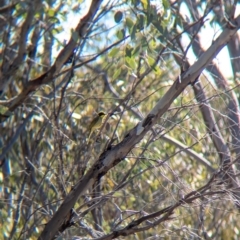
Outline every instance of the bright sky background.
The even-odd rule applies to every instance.
[[[69,20],[63,24],[63,27],[64,31],[58,35],[59,40],[63,42],[64,40],[68,40],[70,36],[71,32],[71,29],[74,29],[78,23],[80,18],[86,14],[88,10],[91,3],[91,1],[83,1],[80,6],[81,7],[81,11],[76,14],[70,12],[67,18]],[[205,36],[201,39],[201,44],[204,49],[206,49],[211,46],[212,42],[221,32],[220,27],[216,26],[214,29],[209,23],[211,21],[207,21],[201,31],[201,36]],[[215,61],[218,65],[225,77],[232,77],[233,75],[232,70],[229,59],[229,55],[226,47],[225,46],[215,59]],[[192,63],[197,60],[196,56],[195,56],[191,50],[190,50],[188,54],[189,59]],[[240,2],[237,6],[235,16],[239,15],[240,13]],[[187,7],[182,4],[182,12],[186,13],[187,15],[188,11]],[[183,39],[186,44],[187,45],[189,41],[189,38],[185,35],[184,34]],[[240,59],[234,59],[234,61],[239,61]]]

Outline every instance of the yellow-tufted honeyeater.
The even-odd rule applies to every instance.
[[[101,128],[102,124],[103,124],[103,120],[106,115],[104,112],[99,112],[98,115],[99,116],[97,116],[93,119],[88,127],[89,132],[90,131],[88,139],[88,143],[90,140],[91,136],[94,131],[100,128]]]

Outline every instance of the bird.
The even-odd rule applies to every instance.
[[[103,112],[99,112],[97,116],[92,120],[88,127],[88,129],[90,133],[89,132],[88,143],[89,143],[92,133],[96,130],[100,128],[101,128],[102,124],[103,124],[103,120],[106,115],[107,114]]]

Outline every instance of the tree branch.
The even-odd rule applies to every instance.
[[[55,63],[53,64],[49,70],[40,76],[35,79],[31,80],[19,95],[9,101],[8,100],[7,107],[8,105],[10,111],[12,111],[22,104],[27,97],[29,97],[29,94],[33,92],[40,86],[44,84],[48,83],[53,80],[55,74],[61,69],[63,65],[72,53],[77,44],[75,36],[81,37],[85,35],[87,30],[93,19],[102,1],[103,0],[94,0],[96,1],[92,1],[89,11],[79,22],[74,32],[74,38],[73,35],[67,44],[61,51],[56,59]]]
[[[137,124],[120,143],[115,146],[111,147],[101,154],[99,158],[80,181],[74,186],[50,221],[48,222],[38,240],[51,239],[57,234],[59,228],[63,222],[70,210],[74,205],[80,196],[82,196],[86,191],[95,181],[95,180],[104,175],[112,168],[120,162],[121,162],[134,146],[142,140],[145,135],[157,121],[167,110],[172,103],[180,94],[184,90],[188,84],[193,83],[203,70],[212,60],[227,43],[236,32],[240,26],[240,15],[235,20],[238,27],[234,29],[225,28],[223,31],[213,44],[207,51],[203,53],[197,62],[191,66],[188,70],[178,77],[174,83],[166,93],[159,101],[150,113],[146,117],[143,121]]]

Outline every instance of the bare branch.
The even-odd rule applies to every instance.
[[[62,67],[63,65],[72,53],[77,43],[74,38],[72,36],[68,43],[62,50],[57,57],[55,62],[51,68],[46,72],[40,76],[35,79],[31,80],[20,94],[10,101],[8,101],[9,110],[13,111],[14,109],[23,103],[26,98],[40,86],[44,84],[48,83],[53,80],[55,74],[57,74]],[[98,1],[92,1],[89,11],[79,22],[75,30],[75,35],[79,37],[80,37],[84,36],[87,30],[87,29],[95,15],[102,1],[100,0],[96,0]]]
[[[235,20],[238,26],[236,29],[224,29],[223,31],[213,44],[207,51],[202,54],[198,61],[179,77],[153,109],[142,122],[138,123],[120,143],[110,149],[102,153],[97,161],[74,187],[52,218],[48,223],[38,239],[52,239],[55,235],[69,211],[74,205],[78,198],[83,195],[90,186],[100,177],[106,174],[109,170],[120,162],[129,152],[145,135],[157,121],[166,111],[174,100],[185,88],[189,83],[193,83],[203,70],[212,60],[227,43],[236,32],[240,26],[240,15]]]

